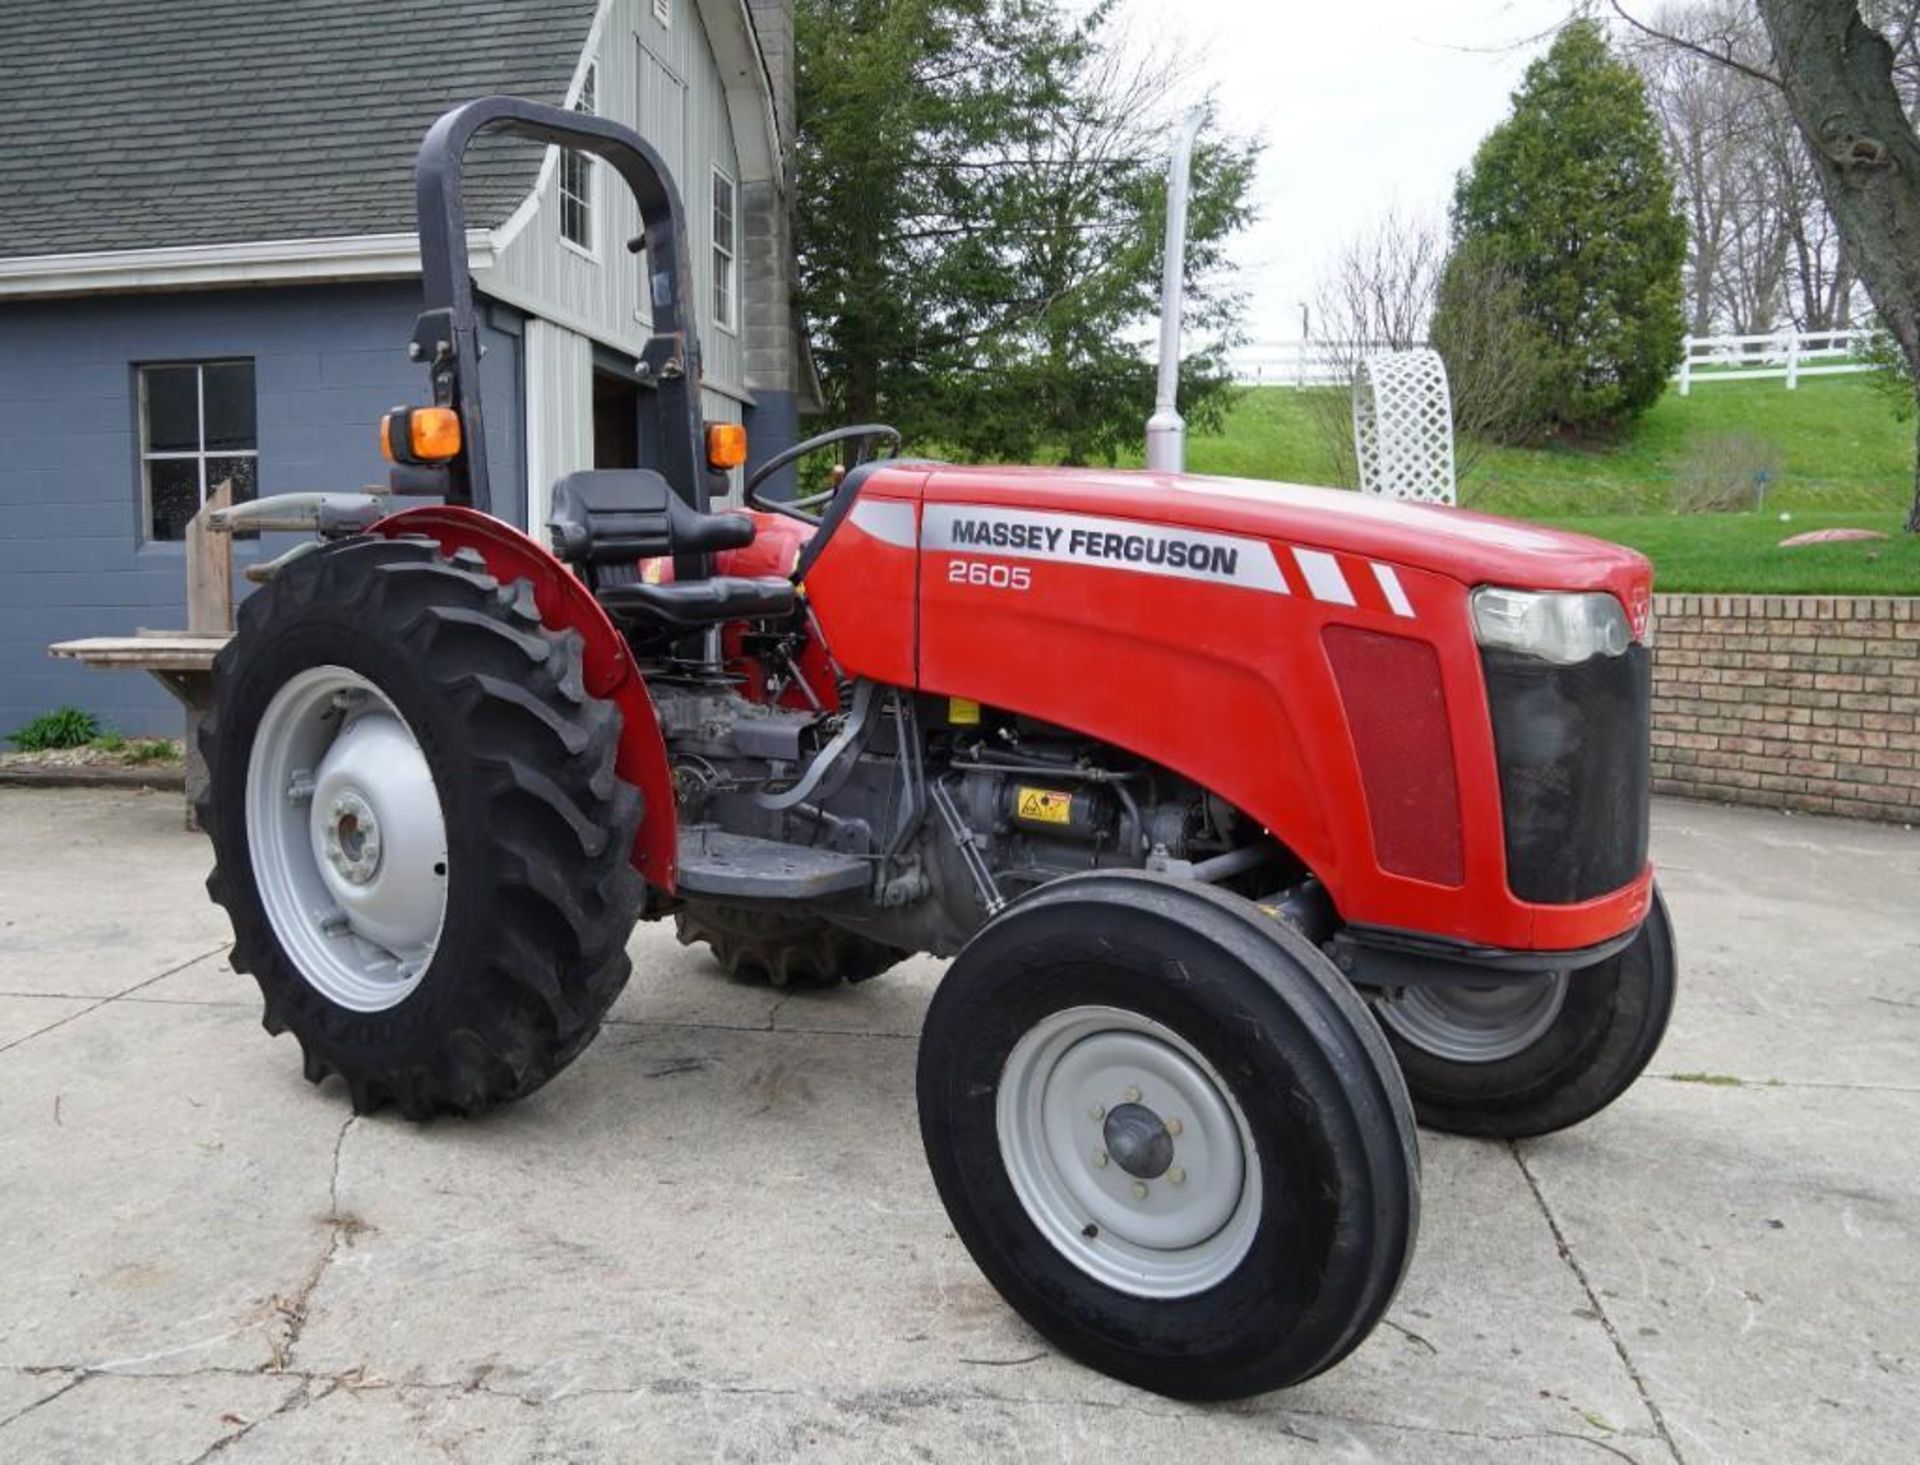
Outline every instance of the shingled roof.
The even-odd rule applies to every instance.
[[[5,0],[0,6],[0,258],[409,232],[415,227],[411,164],[431,119],[454,102],[498,92],[562,102],[591,26],[595,0],[193,0]],[[503,222],[532,187],[542,150],[517,140],[483,140],[470,153],[466,190],[470,225]]]

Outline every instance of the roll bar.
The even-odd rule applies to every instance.
[[[701,356],[689,299],[692,274],[684,210],[673,180],[658,150],[629,128],[607,119],[510,96],[489,96],[465,103],[441,115],[427,132],[416,159],[416,185],[424,306],[414,326],[409,355],[428,364],[435,404],[453,407],[462,417],[462,449],[446,471],[446,500],[492,512],[479,368],[480,344],[468,259],[462,189],[462,161],[473,138],[482,131],[498,131],[599,156],[619,174],[639,206],[643,232],[627,248],[644,254],[645,296],[651,303],[654,332],[636,369],[640,379],[653,382],[662,458],[659,468],[675,492],[696,509],[706,511],[708,496],[701,440]]]

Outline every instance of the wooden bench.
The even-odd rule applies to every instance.
[[[186,822],[188,829],[197,829],[193,803],[205,787],[208,774],[198,746],[199,728],[212,707],[212,662],[233,631],[233,563],[231,535],[213,529],[206,520],[210,512],[230,505],[230,483],[222,482],[187,526],[185,537],[188,615],[187,630],[141,630],[130,636],[86,638],[53,643],[48,654],[101,669],[130,669],[148,672],[180,702],[184,711]]]

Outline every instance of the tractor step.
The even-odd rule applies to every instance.
[[[869,889],[873,876],[871,862],[836,851],[729,833],[711,825],[683,826],[679,845],[678,888],[684,894],[770,900],[803,900]]]

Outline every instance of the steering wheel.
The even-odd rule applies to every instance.
[[[850,440],[861,440],[851,468],[870,461],[869,440],[877,447],[883,441],[890,445],[889,456],[896,455],[902,443],[902,433],[886,424],[868,423],[842,427],[804,439],[765,461],[746,479],[743,495],[746,503],[756,509],[778,513],[811,525],[818,522],[816,515],[806,511],[820,508],[830,502],[839,491],[842,480],[837,480],[826,489],[786,501],[763,499],[756,491],[770,476],[801,458],[828,447]]]

